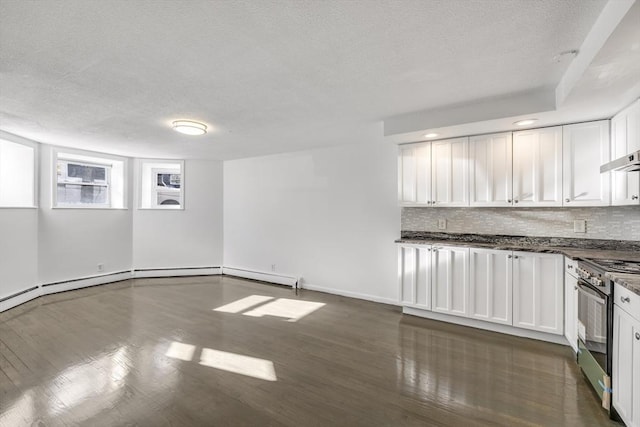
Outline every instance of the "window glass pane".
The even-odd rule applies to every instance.
[[[34,198],[35,192],[34,187],[35,165],[35,149],[31,146],[0,140],[0,206],[5,207],[32,207],[35,205]]]
[[[124,162],[107,158],[92,157],[69,153],[57,153],[55,186],[56,185],[56,207],[91,207],[124,208]]]
[[[140,176],[140,208],[151,209],[183,209],[183,170],[182,161],[141,161],[139,170]]]

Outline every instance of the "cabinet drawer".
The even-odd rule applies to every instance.
[[[639,295],[624,287],[616,283],[614,287],[614,304],[621,308],[637,320],[640,320],[640,295]]]

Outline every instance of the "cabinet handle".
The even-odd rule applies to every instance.
[[[511,259],[512,257],[512,255],[508,255],[508,258]]]
[[[630,298],[628,297],[621,297],[621,300],[624,304],[624,302],[628,303],[630,302]]]
[[[507,199],[507,203],[512,203],[512,200],[511,199]]]
[[[571,269],[569,270],[573,269],[573,265],[568,265],[568,269]]]
[[[578,291],[576,290],[578,290],[578,286],[574,286],[574,290]]]
[[[636,332],[635,335],[636,340],[640,340],[640,333],[638,332]]]
[[[514,259],[518,259],[519,257],[520,256],[514,255]]]
[[[432,201],[432,204],[436,204],[436,201]]]
[[[638,199],[638,195],[632,195],[631,199],[633,200],[637,200]]]
[[[571,200],[568,198],[566,198],[565,201],[567,203],[569,203]]]
[[[514,203],[518,203],[518,200],[516,199],[515,198]]]

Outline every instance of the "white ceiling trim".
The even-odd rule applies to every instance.
[[[577,57],[573,59],[556,88],[555,101],[556,109],[562,105],[581,78],[598,53],[615,30],[636,0],[609,0],[582,44]]]

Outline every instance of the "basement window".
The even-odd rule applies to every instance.
[[[35,143],[19,142],[21,143],[4,140],[0,140],[0,207],[13,208],[32,208],[36,207],[35,197],[36,193],[35,188],[35,178],[36,170],[35,165],[37,145]]]
[[[139,187],[139,209],[145,209],[176,210],[184,209],[184,162],[180,160],[140,160],[138,164]]]
[[[69,152],[55,152],[53,206],[59,208],[88,208],[125,209],[125,189],[124,180],[125,160],[108,157],[99,157]]]

